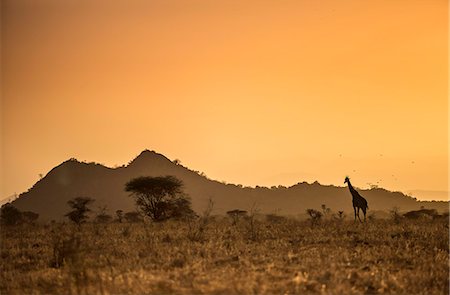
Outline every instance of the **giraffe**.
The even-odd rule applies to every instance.
[[[366,211],[368,208],[368,204],[365,198],[362,197],[353,187],[350,182],[350,181],[349,177],[346,177],[344,183],[347,183],[351,194],[352,196],[352,202],[354,210],[355,217],[355,221],[356,221],[356,217],[358,217],[359,221],[362,222],[360,218],[359,213],[360,209],[363,211],[364,215],[364,221],[366,221]]]

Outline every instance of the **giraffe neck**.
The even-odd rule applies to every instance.
[[[348,186],[351,193],[354,198],[354,196],[356,191],[351,184],[349,180],[348,182]]]
[[[347,182],[349,189],[353,189],[353,187],[351,183],[350,182],[350,181]]]

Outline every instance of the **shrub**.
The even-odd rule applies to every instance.
[[[73,210],[69,212],[65,215],[67,217],[73,222],[78,225],[85,222],[88,218],[87,214],[91,211],[87,206],[91,203],[95,201],[94,200],[89,198],[83,197],[77,197],[67,202],[68,204]]]
[[[235,225],[236,225],[240,218],[243,217],[247,216],[247,211],[243,210],[236,209],[228,211],[226,213],[232,220],[232,224]]]
[[[322,214],[320,211],[313,209],[307,209],[306,211],[310,217],[311,223],[313,225],[319,223],[323,215]]]
[[[205,209],[201,215],[202,216],[194,216],[199,218],[193,219],[195,218],[187,218],[185,221],[187,222],[188,228],[188,238],[192,241],[203,241],[205,238],[205,232],[208,226],[208,225],[212,219],[211,216],[212,210],[213,212],[214,203],[210,198],[209,201]]]
[[[260,238],[261,234],[260,224],[256,217],[260,211],[256,203],[255,202],[252,206],[248,215],[245,215],[246,227],[248,239],[252,241],[256,241]]]
[[[341,220],[345,219],[345,216],[344,211],[338,211],[337,216],[336,214],[337,219],[343,221]]]
[[[323,216],[327,216],[331,214],[331,209],[329,208],[324,204],[322,204],[321,207],[323,215]]]
[[[1,208],[0,216],[1,224],[10,226],[11,225],[17,225],[21,223],[22,221],[22,215],[20,211],[14,206],[8,203],[8,204],[3,205]]]

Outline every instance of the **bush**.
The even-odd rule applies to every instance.
[[[338,211],[338,212],[335,217],[337,219],[341,221],[345,219],[346,215],[345,217],[344,211]]]
[[[88,218],[87,214],[91,211],[87,206],[91,203],[95,201],[94,200],[89,198],[83,197],[77,197],[67,202],[68,204],[73,210],[66,214],[65,216],[67,217],[73,222],[78,225],[85,222]]]
[[[307,209],[306,211],[310,217],[311,223],[313,225],[319,223],[323,215],[322,214],[320,211],[313,209]]]
[[[17,225],[21,223],[22,221],[22,215],[20,211],[14,206],[8,203],[8,204],[3,205],[1,208],[0,216],[1,224],[10,226],[11,225]]]
[[[192,241],[202,241],[205,239],[205,235],[206,229],[211,221],[212,220],[211,215],[214,206],[214,202],[210,198],[207,206],[201,216],[194,216],[185,219],[188,226],[188,238]]]
[[[247,211],[243,210],[235,209],[226,212],[228,216],[232,219],[232,224],[235,225],[236,225],[241,217],[243,217],[247,216]]]

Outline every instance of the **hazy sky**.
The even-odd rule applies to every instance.
[[[121,0],[2,0],[1,28],[2,72],[2,123],[1,198],[25,191],[52,168],[70,157],[103,163],[109,166],[125,164],[144,149],[155,150],[172,159],[178,158],[187,167],[205,172],[210,178],[246,185],[291,185],[304,180],[341,185],[348,174],[356,187],[367,187],[369,182],[393,190],[407,191],[416,190],[419,198],[445,198],[448,185],[448,0],[305,1],[179,0],[149,1]]]

